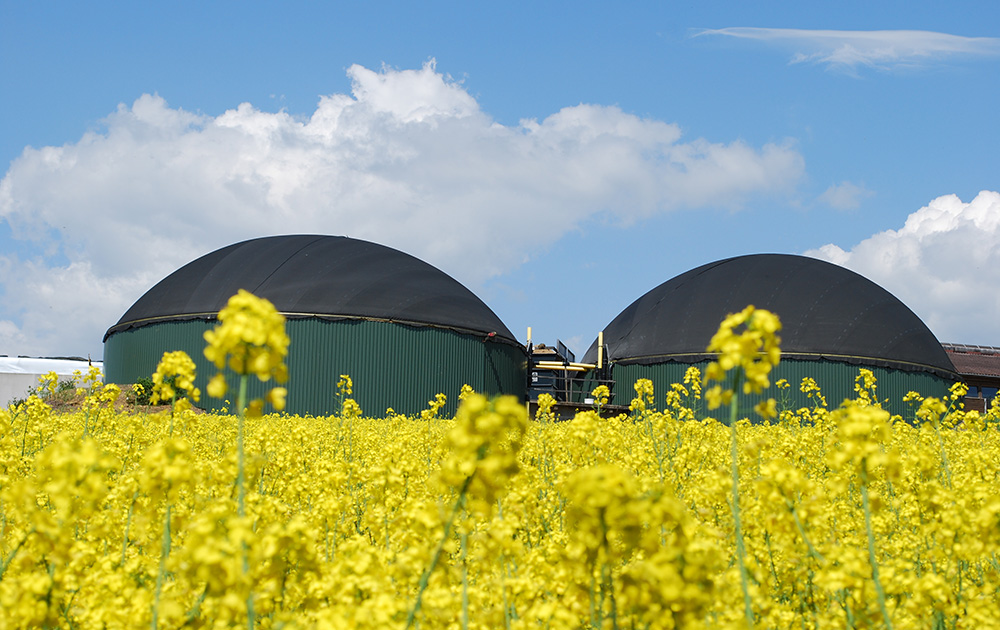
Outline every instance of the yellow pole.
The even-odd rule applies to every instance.
[[[527,345],[531,346],[532,338],[532,328],[529,326],[527,329]]]
[[[597,365],[598,369],[603,369],[603,331],[600,331],[598,335],[598,356]]]

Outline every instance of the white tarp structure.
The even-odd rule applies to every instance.
[[[39,377],[50,372],[54,372],[59,375],[61,380],[72,378],[77,370],[83,375],[87,374],[91,364],[101,369],[103,375],[103,364],[99,361],[91,362],[85,359],[56,359],[0,356],[0,406],[5,407],[10,404],[13,400],[26,397],[29,389],[39,385]]]

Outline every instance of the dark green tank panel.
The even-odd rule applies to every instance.
[[[209,377],[215,374],[215,369],[204,356],[203,351],[206,345],[202,335],[213,326],[202,320],[190,320],[157,324],[113,334],[105,340],[104,359],[105,381],[121,385],[134,383],[140,378],[150,378],[164,353],[170,351],[184,351],[195,361],[197,368],[196,386],[203,390]],[[205,406],[208,401],[202,400],[201,406]]]
[[[903,399],[908,392],[915,391],[924,396],[942,397],[947,395],[952,382],[926,372],[907,371],[826,361],[804,361],[782,360],[772,373],[772,386],[760,396],[741,396],[741,415],[753,418],[753,405],[763,398],[775,398],[779,409],[795,410],[804,407],[812,407],[814,403],[799,390],[803,378],[810,377],[815,380],[831,409],[840,405],[845,398],[855,398],[855,380],[862,368],[871,370],[877,379],[876,394],[884,409],[908,419],[912,418],[913,410]],[[658,410],[664,407],[666,394],[672,383],[681,383],[690,364],[670,362],[652,365],[628,364],[612,364],[612,372],[615,382],[614,403],[627,405],[634,396],[634,383],[641,378],[653,380]],[[773,384],[783,377],[791,386],[780,390]],[[703,375],[707,362],[695,364]],[[722,411],[716,410],[711,414],[720,419]]]
[[[449,403],[440,413],[450,416],[457,407],[458,395],[464,383],[487,395],[511,394],[523,399],[526,392],[526,355],[520,347],[490,338],[458,333],[445,328],[415,327],[380,321],[299,319],[286,322],[290,339],[287,413],[325,415],[337,412],[336,385],[342,373],[350,375],[354,384],[353,397],[367,415],[383,416],[388,408],[407,414],[419,413],[437,393],[445,393]],[[203,332],[213,327],[215,322],[196,320],[154,324],[113,334],[106,340],[104,362],[108,382],[126,384],[151,375],[165,351],[184,350],[196,361],[198,372],[196,385],[204,392],[200,407],[216,409],[225,406],[223,402],[207,397],[205,386],[217,369],[204,358]],[[250,397],[261,397],[274,383],[262,384],[254,377],[250,378]],[[236,377],[229,375],[231,393],[234,397]]]

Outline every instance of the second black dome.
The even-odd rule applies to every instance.
[[[705,357],[705,349],[723,318],[750,305],[775,312],[782,320],[781,345],[783,358],[843,361],[907,370],[929,371],[945,378],[958,378],[953,366],[937,338],[913,312],[889,292],[860,275],[838,265],[803,256],[778,254],[758,254],[731,258],[703,265],[674,277],[646,293],[621,312],[603,331],[608,360],[623,364],[633,363],[650,364],[670,361],[693,362]],[[596,340],[584,357],[585,362],[597,361]]]

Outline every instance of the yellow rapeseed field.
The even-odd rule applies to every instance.
[[[233,415],[197,412],[179,396],[195,368],[176,354],[163,357],[155,396],[173,403],[171,410],[154,413],[115,411],[118,388],[90,376],[82,409],[54,413],[42,393],[0,413],[0,630],[11,628],[549,628],[990,628],[1000,626],[1000,408],[981,414],[961,410],[962,386],[942,401],[910,394],[913,418],[894,417],[879,407],[871,372],[859,371],[855,398],[835,407],[822,400],[821,383],[769,383],[770,367],[780,359],[777,317],[752,307],[726,320],[709,347],[719,358],[702,375],[695,369],[667,392],[654,392],[650,381],[636,382],[631,414],[609,419],[589,410],[557,423],[544,397],[534,419],[515,398],[488,399],[468,390],[431,394],[427,412],[417,417],[367,418],[350,397],[352,383],[346,374],[337,383],[343,412],[328,418],[264,412],[266,403],[281,409],[285,390],[276,386],[266,401],[242,401],[245,378],[284,379],[283,359],[288,348],[281,321],[247,293],[209,338],[209,359],[234,368],[241,382],[212,381],[209,396],[236,392]],[[763,402],[754,421],[734,417],[740,395],[791,386],[813,393],[814,407],[794,410]],[[440,418],[437,412],[450,395],[463,399],[455,418]]]

